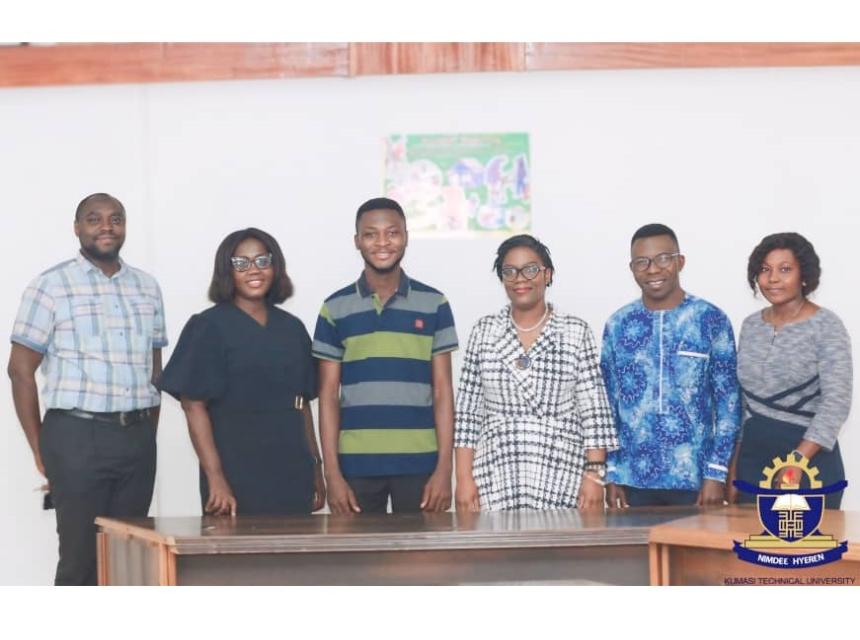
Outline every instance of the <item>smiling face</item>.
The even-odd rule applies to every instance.
[[[803,299],[802,288],[802,274],[799,262],[790,249],[776,249],[767,254],[762,263],[757,280],[758,285],[765,298],[773,305],[778,305]]]
[[[366,265],[378,273],[383,274],[390,273],[396,269],[403,258],[408,241],[408,236],[404,220],[397,211],[385,209],[367,211],[362,214],[358,222],[354,242]]]
[[[269,255],[269,251],[264,244],[255,238],[247,238],[238,244],[231,257],[246,257],[250,262],[250,267],[245,271],[233,270],[233,278],[235,289],[235,297],[251,301],[256,301],[264,299],[272,285],[274,277],[274,271],[271,264],[265,268],[261,269],[254,262],[255,258]]]
[[[518,246],[508,251],[503,260],[502,269],[505,291],[514,309],[527,310],[542,306],[544,303],[546,288],[552,280],[552,270],[543,266],[545,266],[536,252],[528,247]],[[530,266],[541,268],[533,279],[529,280],[521,270]],[[511,269],[518,270],[513,280],[505,279],[505,271]]]
[[[121,207],[116,201],[109,199],[95,199],[89,203],[85,209],[74,222],[74,230],[84,254],[93,260],[99,262],[113,262],[118,258],[119,252],[124,242],[126,224],[125,215]]]
[[[667,309],[675,307],[682,302],[684,293],[681,288],[679,275],[685,264],[684,256],[678,255],[666,260],[666,256],[679,253],[679,248],[670,235],[659,235],[638,239],[633,242],[631,249],[631,265],[645,257],[651,260],[647,268],[641,271],[631,266],[635,281],[641,290],[644,304],[651,309]],[[658,256],[662,256],[667,263],[660,267]]]

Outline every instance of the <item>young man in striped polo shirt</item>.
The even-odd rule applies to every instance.
[[[363,203],[357,212],[354,242],[366,265],[359,279],[325,299],[316,326],[312,352],[320,360],[319,421],[330,509],[335,513],[362,512],[386,512],[390,496],[393,511],[444,511],[450,508],[453,435],[453,397],[450,353],[458,346],[451,308],[442,293],[407,276],[400,266],[408,241],[405,216],[400,204],[388,198],[376,198]]]

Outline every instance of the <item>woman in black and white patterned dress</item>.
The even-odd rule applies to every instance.
[[[618,448],[614,426],[599,367],[599,356],[592,332],[584,320],[560,312],[546,301],[545,293],[555,274],[547,247],[530,235],[517,235],[501,243],[493,266],[511,303],[496,314],[481,318],[472,330],[463,363],[456,405],[455,437],[456,457],[456,507],[461,510],[550,509],[604,507],[605,451]]]

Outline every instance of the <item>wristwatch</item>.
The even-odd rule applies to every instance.
[[[606,476],[606,462],[598,462],[586,462],[584,468],[585,472],[592,472],[596,474],[599,479],[603,480]]]

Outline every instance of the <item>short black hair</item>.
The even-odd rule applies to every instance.
[[[403,220],[405,225],[406,219],[404,211],[400,204],[396,201],[392,199],[384,197],[377,197],[366,201],[357,210],[355,221],[356,230],[357,232],[360,219],[363,214],[369,211],[378,210],[392,210],[397,212]]]
[[[253,227],[235,231],[226,236],[217,249],[214,264],[213,274],[208,293],[209,299],[215,303],[233,302],[235,294],[235,287],[233,277],[233,268],[231,260],[236,249],[241,242],[249,238],[253,238],[261,242],[272,255],[272,266],[274,274],[272,285],[266,295],[266,301],[271,304],[280,304],[292,296],[294,291],[292,283],[286,272],[285,259],[279,244],[271,235],[259,229]]]
[[[548,247],[536,238],[528,234],[520,234],[509,238],[502,242],[498,248],[496,256],[492,268],[501,282],[502,278],[502,270],[505,258],[509,251],[517,247],[525,247],[534,251],[538,256],[543,266],[552,270],[553,274],[546,286],[550,286],[554,275],[555,271]]]
[[[672,238],[676,246],[679,246],[677,237],[674,231],[669,227],[660,223],[650,223],[639,228],[633,235],[631,239],[631,246],[639,239],[664,235],[667,235]]]
[[[126,214],[124,206],[120,200],[110,194],[101,192],[91,194],[83,198],[77,206],[75,213],[75,221],[79,221],[81,216],[84,214],[89,204],[95,201],[109,201],[115,203],[119,208],[124,218]]]
[[[782,232],[765,236],[753,250],[749,257],[747,271],[748,283],[755,295],[757,279],[766,256],[775,249],[789,249],[800,264],[801,278],[801,292],[804,297],[813,292],[819,285],[821,272],[820,261],[811,242],[800,234],[793,232]]]

